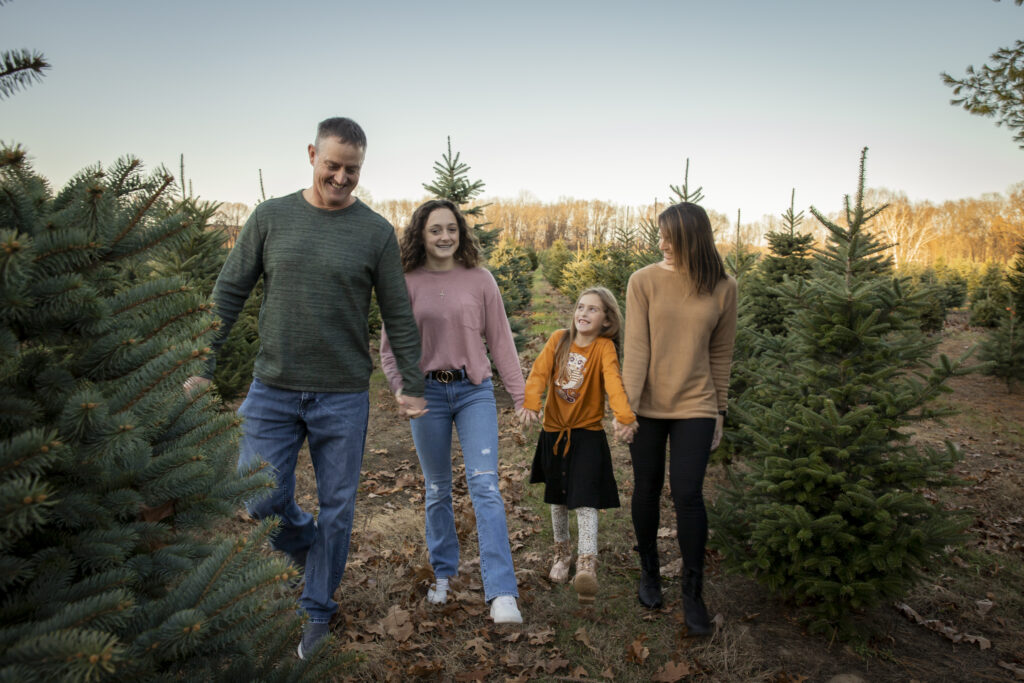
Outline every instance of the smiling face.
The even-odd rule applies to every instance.
[[[303,195],[313,205],[319,208],[332,210],[345,208],[354,203],[355,198],[352,193],[358,184],[361,169],[365,155],[364,149],[335,137],[328,137],[318,140],[317,145],[309,145],[308,150],[311,164],[313,168],[313,185]]]
[[[433,270],[447,270],[454,267],[454,256],[459,246],[459,227],[454,213],[445,207],[432,210],[423,229],[423,238],[427,268]]]
[[[608,325],[604,306],[600,297],[592,292],[582,296],[576,306],[573,319],[577,332],[577,338],[585,341],[595,339]]]

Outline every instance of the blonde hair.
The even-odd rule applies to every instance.
[[[616,299],[609,289],[604,287],[597,286],[586,289],[580,294],[574,307],[569,326],[559,342],[554,355],[555,378],[557,382],[568,382],[568,360],[571,347],[577,337],[577,330],[575,324],[575,311],[583,297],[589,294],[597,295],[601,301],[604,309],[605,323],[598,336],[611,338],[617,350],[619,346],[619,337],[622,324],[622,315]]]

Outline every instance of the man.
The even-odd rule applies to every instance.
[[[263,459],[273,467],[278,486],[270,497],[247,505],[254,518],[279,515],[282,525],[272,544],[304,571],[305,584],[300,603],[309,617],[298,651],[302,658],[328,633],[328,622],[339,607],[331,597],[341,581],[348,553],[355,499],[365,442],[369,406],[368,387],[372,369],[367,324],[372,290],[375,294],[404,380],[399,409],[406,418],[425,414],[423,375],[419,373],[420,341],[408,300],[394,227],[351,194],[358,184],[367,141],[360,126],[348,118],[330,118],[319,124],[315,143],[307,146],[314,179],[309,188],[259,204],[246,223],[217,280],[213,296],[223,327],[214,351],[222,344],[261,274],[265,281],[259,328],[261,346],[254,365],[254,380],[239,412],[244,418],[238,468],[247,470]],[[320,514],[315,522],[294,500],[296,455],[307,438],[317,481]],[[185,388],[192,392],[210,380],[190,377]]]

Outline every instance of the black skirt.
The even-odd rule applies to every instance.
[[[569,441],[569,449],[566,454],[566,438],[564,434],[559,441],[559,432],[541,431],[533,461],[530,483],[545,483],[544,503],[565,505],[570,509],[589,507],[600,509],[620,507],[619,498],[613,471],[610,451],[605,432],[601,430],[573,429]],[[552,452],[558,440],[558,452]]]

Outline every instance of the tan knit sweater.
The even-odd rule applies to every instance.
[[[736,327],[737,305],[737,282],[730,276],[719,282],[711,295],[697,295],[688,277],[653,263],[637,271],[630,277],[627,289],[623,381],[632,410],[643,417],[674,419],[717,416],[720,409],[725,411]]]

